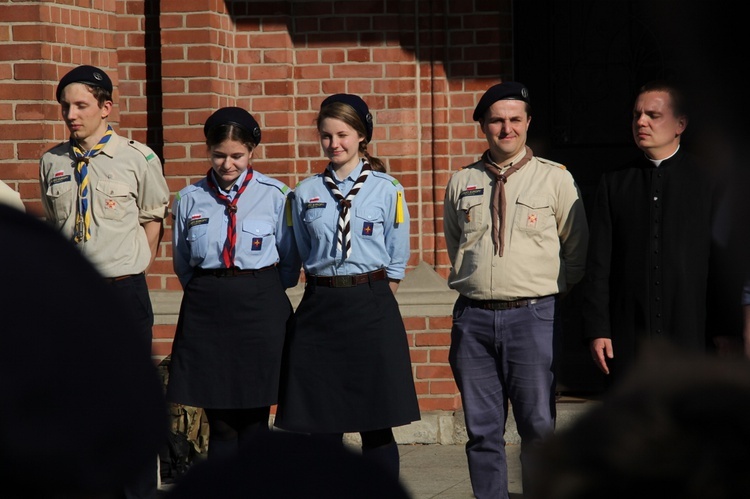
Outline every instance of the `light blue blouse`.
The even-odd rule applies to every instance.
[[[254,171],[253,177],[237,202],[237,237],[235,249],[235,266],[244,269],[257,269],[278,263],[282,283],[286,287],[293,287],[298,282],[301,264],[289,218],[286,213],[287,197],[292,191],[281,182]],[[194,266],[210,269],[223,267],[221,255],[227,234],[228,214],[224,204],[219,201],[205,178],[179,191],[176,196],[172,208],[173,220],[173,264],[175,272],[184,288],[192,276]],[[224,193],[232,200],[248,173],[244,171],[229,191]]]
[[[400,280],[404,277],[410,251],[410,231],[408,210],[403,195],[403,187],[391,176],[385,173],[372,171],[353,200],[350,215],[351,251],[346,261],[337,250],[337,225],[339,216],[339,206],[329,188],[325,185],[322,173],[309,177],[298,184],[293,195],[293,221],[295,237],[304,268],[307,273],[326,276],[359,274],[386,268],[388,278]],[[338,188],[344,196],[348,194],[362,171],[362,161],[346,178],[340,180],[333,174]],[[402,202],[403,222],[396,223],[397,205]]]

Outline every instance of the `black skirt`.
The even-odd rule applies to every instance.
[[[281,284],[277,269],[273,268],[252,274],[222,277],[207,275],[193,277],[186,286],[172,350],[166,398],[171,402],[197,407],[218,409],[266,407],[277,403],[281,361],[288,323],[294,310]]]
[[[349,288],[330,288],[308,284],[295,316],[294,325],[289,337],[282,373],[282,384],[275,422],[275,426],[285,430],[312,433],[362,432],[404,425],[421,419],[413,378],[406,332],[396,301],[385,279]]]

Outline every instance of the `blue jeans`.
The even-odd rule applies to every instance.
[[[462,397],[468,436],[466,450],[473,491],[477,499],[508,498],[508,484],[504,434],[509,407],[512,407],[521,441],[521,458],[525,478],[529,471],[532,447],[555,430],[555,410],[554,337],[557,319],[557,298],[549,295],[525,307],[494,311],[472,306],[471,301],[460,296],[454,307],[449,358],[453,373]],[[524,478],[524,487],[528,489],[529,485]]]

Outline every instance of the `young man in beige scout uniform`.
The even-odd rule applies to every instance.
[[[79,66],[65,75],[58,85],[56,97],[61,106],[62,116],[70,132],[70,140],[60,144],[45,153],[40,162],[40,178],[42,201],[48,220],[78,247],[122,298],[122,307],[131,312],[139,329],[132,332],[142,339],[144,355],[151,355],[153,315],[145,274],[155,256],[162,232],[162,221],[166,215],[169,195],[160,160],[149,147],[117,135],[107,121],[113,107],[111,80],[105,72],[93,66]],[[127,497],[154,497],[156,493],[156,455],[153,470],[146,470],[142,483],[134,484]],[[81,306],[81,320],[85,320],[86,297],[70,297],[72,306]]]
[[[529,451],[532,445],[553,431],[555,419],[555,382],[553,340],[557,319],[557,297],[583,278],[588,238],[587,223],[581,198],[572,176],[562,165],[535,156],[526,144],[527,132],[531,120],[528,89],[520,83],[506,82],[491,87],[479,101],[473,117],[481,126],[489,147],[480,160],[455,173],[446,188],[444,212],[444,228],[451,268],[449,286],[461,293],[454,308],[451,346],[449,360],[461,394],[469,438],[466,448],[473,491],[477,499],[508,498],[507,468],[504,441],[505,424],[511,404],[522,442],[522,461],[524,465],[524,493],[528,492]]]

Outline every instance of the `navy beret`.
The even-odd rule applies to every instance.
[[[481,98],[474,111],[473,118],[476,122],[483,118],[486,110],[497,101],[507,99],[520,100],[530,104],[529,94],[528,90],[523,84],[516,82],[503,82],[490,87]]]
[[[83,65],[75,68],[62,77],[58,85],[56,92],[57,101],[60,102],[63,89],[68,85],[72,83],[83,83],[90,86],[99,87],[107,91],[111,94],[113,90],[112,82],[108,75],[102,70],[96,67],[88,65]]]
[[[261,130],[258,123],[249,112],[242,108],[238,107],[225,107],[217,110],[207,119],[204,128],[204,134],[207,139],[211,130],[216,127],[221,125],[232,124],[244,129],[250,133],[256,146],[261,142]]]
[[[337,102],[343,103],[349,105],[355,110],[366,129],[366,141],[369,143],[372,137],[373,127],[373,121],[372,116],[367,105],[361,97],[351,94],[339,93],[327,97],[321,104],[321,110],[326,106],[332,103]]]

